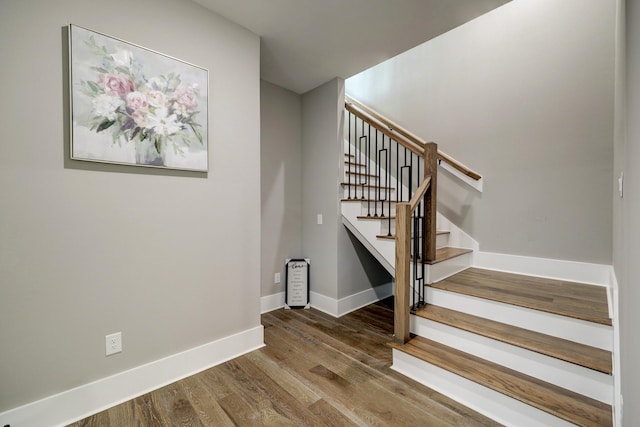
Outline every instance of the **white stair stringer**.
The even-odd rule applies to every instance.
[[[423,337],[474,355],[541,380],[575,392],[610,405],[613,404],[613,377],[610,375],[506,343],[490,338],[417,316],[411,316],[411,332]]]
[[[575,425],[500,393],[427,362],[423,361],[397,349],[393,349],[393,362],[392,369],[427,386],[488,417],[508,427],[570,427]]]
[[[426,299],[430,304],[470,314],[476,316],[526,329],[575,342],[610,351],[613,349],[613,336],[612,327],[582,320],[522,307],[434,288],[430,286],[426,288]]]

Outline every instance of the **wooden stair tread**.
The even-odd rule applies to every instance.
[[[361,215],[356,217],[358,218],[356,219],[369,220],[389,220],[389,219],[393,220],[397,219],[395,215],[389,216],[373,216]]]
[[[363,183],[357,183],[341,182],[341,186],[345,187],[346,186],[362,187],[367,188],[369,187],[372,188],[384,190],[388,190],[395,191],[395,187],[381,186],[375,184]]]
[[[469,253],[474,251],[472,249],[451,247],[436,248],[436,259],[433,261],[427,261],[426,264],[432,265]]]
[[[491,300],[542,311],[583,320],[610,326],[612,324],[608,312],[607,296],[605,287],[515,274],[475,268],[470,268],[441,281],[428,285],[435,288]]]
[[[612,426],[612,406],[526,375],[478,357],[421,337],[415,337],[405,345],[391,344],[394,348],[508,396],[579,426]]]
[[[362,176],[366,176],[368,177],[377,179],[378,177],[377,175],[351,171],[345,171],[345,174],[355,175]]]
[[[611,352],[590,346],[555,337],[487,319],[433,305],[427,305],[414,313],[416,315],[437,322],[523,348],[610,375],[612,371],[612,361]]]
[[[346,160],[344,161],[345,165],[350,165],[362,167],[366,167],[367,165],[363,163],[355,162],[350,160]]]
[[[342,201],[340,202],[369,202],[376,203],[374,202],[382,203],[382,202],[386,203],[390,203],[394,204],[399,203],[407,203],[405,202],[400,202],[393,200],[380,200],[364,198],[355,198],[347,199],[349,198],[344,198],[340,200]]]
[[[382,239],[396,240],[395,239],[395,234],[390,234],[392,235],[378,235],[375,237]],[[449,231],[437,230],[435,235],[439,235],[450,234],[450,232]],[[384,217],[386,218],[381,217],[373,218],[373,219],[384,220],[390,218],[388,217]],[[372,217],[368,217],[360,218],[358,217],[358,219],[369,219]]]

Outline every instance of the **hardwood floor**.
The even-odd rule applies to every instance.
[[[448,426],[494,426],[498,425],[458,403],[390,370],[393,311],[391,301],[387,300],[364,308],[337,319],[316,310],[278,310],[262,315],[266,347],[197,374],[72,424],[73,427],[88,426],[112,427],[131,426]]]

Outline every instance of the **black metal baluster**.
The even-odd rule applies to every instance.
[[[363,139],[365,146],[368,137],[363,135],[359,138],[358,143],[358,148],[357,152],[359,157],[358,161],[356,163],[355,168],[357,171],[359,179],[358,178],[355,194],[356,192],[356,198],[358,198],[357,193],[357,189],[363,185],[366,178],[362,171],[360,166],[359,166],[362,162],[363,152],[362,154]],[[364,193],[361,189],[361,199],[364,199]]]
[[[379,179],[378,194],[378,201],[380,201],[381,207],[381,217],[385,217],[384,203],[387,199],[387,196],[383,197],[382,186],[382,181],[383,180]],[[379,153],[379,162],[382,162],[381,158],[384,151],[385,160],[383,164],[387,165],[389,157],[388,154],[388,150],[385,146],[385,136],[383,133],[382,138],[382,148]],[[389,171],[386,167],[385,174],[385,183],[388,179]],[[389,138],[389,143],[391,141]]]
[[[367,164],[366,169],[368,186],[367,184],[367,216],[370,217],[371,215],[370,209],[371,191],[371,180],[372,180],[370,168],[371,158],[371,137],[367,141],[367,151],[366,160]],[[375,132],[377,137],[378,130],[376,128]]]
[[[348,152],[347,161],[350,161],[351,157],[351,120],[352,114],[350,111],[348,114]],[[347,184],[348,199],[350,200],[351,198],[351,187],[350,182],[351,176],[349,173],[350,169],[349,165],[346,170]]]

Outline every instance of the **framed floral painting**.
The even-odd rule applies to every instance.
[[[196,171],[208,171],[208,70],[127,42],[74,25],[70,25],[69,32],[70,57],[71,159]]]

